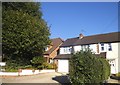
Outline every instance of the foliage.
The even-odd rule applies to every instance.
[[[35,68],[38,69],[43,69],[44,68],[43,65],[39,65]]]
[[[27,13],[32,16],[38,16],[40,19],[42,17],[42,13],[41,10],[38,9],[42,9],[40,7],[40,3],[28,2],[4,2],[2,3],[3,9],[4,10],[16,10],[14,11],[20,10],[26,13]]]
[[[107,80],[109,78],[110,74],[110,66],[107,60],[101,57],[98,58],[102,65],[102,78],[103,80]]]
[[[50,63],[44,62],[43,65],[44,69],[55,69],[55,64],[54,63]]]
[[[37,56],[33,58],[31,62],[34,64],[43,64],[44,60],[44,58],[39,56]]]
[[[5,60],[9,61],[14,60],[15,62],[15,63],[19,64],[28,65],[32,63],[29,61],[33,59],[33,57],[40,55],[38,56],[42,56],[44,52],[44,48],[50,43],[49,37],[50,33],[49,34],[49,29],[46,22],[40,17],[42,17],[42,13],[40,8],[40,4],[39,3],[29,2],[30,3],[26,2],[22,3],[23,2],[3,2],[2,5],[3,7],[2,16],[3,14],[2,19],[2,41],[3,45],[2,50],[3,54],[5,54]],[[19,62],[21,63],[18,63]]]
[[[72,55],[72,57],[70,61],[70,78],[72,83],[77,85],[77,84],[79,85],[80,83],[84,85],[86,84],[84,83],[96,83],[100,84],[101,83],[108,78],[109,74],[108,76],[109,72],[106,72],[105,66],[107,68],[109,68],[108,62],[103,59],[97,57],[89,50],[85,50],[87,51],[80,50],[82,51],[78,52],[77,53]],[[103,60],[105,61],[102,61]],[[105,65],[106,64],[108,65]]]
[[[20,67],[15,63],[16,62],[12,60],[12,61],[7,62],[6,66],[4,68],[6,72],[17,72],[18,71],[18,67]]]
[[[115,75],[118,77],[120,77],[120,72]]]
[[[31,65],[26,65],[28,64],[24,65],[26,64],[22,65],[19,61],[19,63],[17,63],[13,60],[11,61],[7,61],[7,63],[5,67],[2,68],[4,68],[6,72],[18,72],[19,69],[33,69],[35,68]]]
[[[45,61],[43,57],[38,56],[34,57],[31,61],[31,63],[32,63],[34,68],[43,69],[43,65],[44,61]]]

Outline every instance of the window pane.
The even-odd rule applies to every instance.
[[[101,47],[102,52],[104,49],[104,47]]]
[[[112,51],[112,47],[110,42],[108,45],[108,50],[111,51]]]
[[[101,46],[104,46],[104,43],[101,43]]]

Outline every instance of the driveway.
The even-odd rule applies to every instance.
[[[10,77],[2,77],[2,83],[67,83],[70,82],[65,80],[69,80],[66,78],[68,77],[60,73],[53,72],[51,73],[43,73],[35,75],[28,76],[24,76]]]
[[[50,85],[51,82],[51,85],[53,85],[53,83],[56,85],[64,84],[65,83],[69,83],[68,77],[64,74],[59,73],[55,72],[51,72],[53,73],[43,73],[35,75],[27,76],[22,76],[10,77],[0,77],[1,78],[2,78],[2,83],[18,83],[16,84],[21,83],[48,83],[48,85]],[[119,83],[120,85],[120,82],[116,80],[112,79],[110,79],[109,78],[108,83]]]

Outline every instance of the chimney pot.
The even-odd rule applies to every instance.
[[[83,34],[80,34],[79,37],[79,39],[82,39],[84,37]]]

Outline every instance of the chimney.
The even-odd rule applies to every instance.
[[[79,34],[79,39],[82,39],[84,37],[83,34]]]

